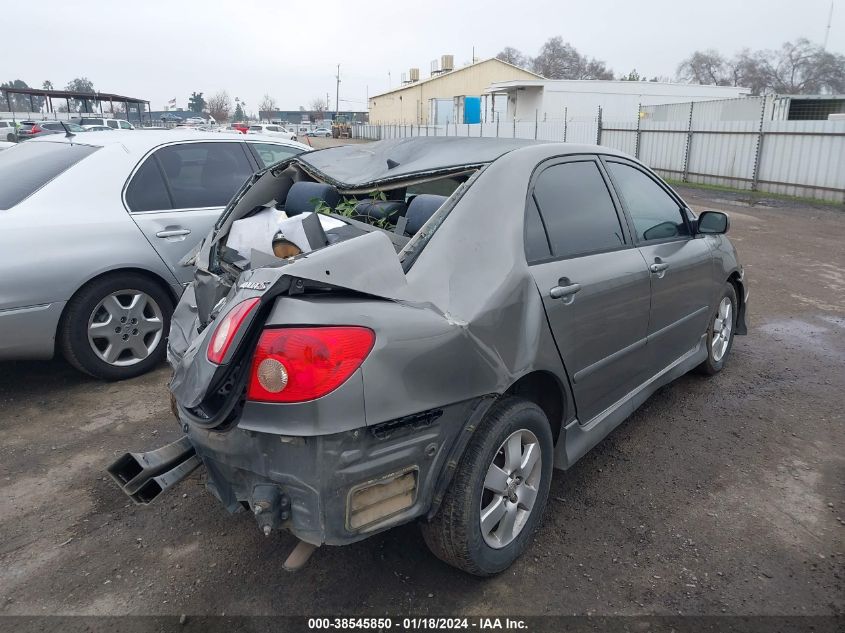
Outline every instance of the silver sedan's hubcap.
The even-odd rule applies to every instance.
[[[719,362],[724,357],[729,345],[732,332],[733,323],[732,312],[732,303],[729,298],[724,297],[720,303],[713,325],[713,334],[711,342],[712,357],[714,361]]]
[[[160,306],[147,294],[137,290],[127,289],[114,292],[103,299],[92,312],[88,325],[88,339],[91,347],[98,358],[111,365],[118,366],[129,366],[139,363],[149,356],[160,344],[164,334],[164,322]]]
[[[538,492],[542,470],[542,458],[540,445],[535,435],[529,430],[523,429],[514,432],[502,443],[487,471],[482,492],[480,522],[481,532],[485,541],[489,546],[498,549],[506,546],[516,538],[525,526],[532,511]]]

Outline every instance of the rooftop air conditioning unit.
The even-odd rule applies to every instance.
[[[410,82],[418,82],[420,78],[420,73],[419,68],[410,68],[409,73],[409,78]]]
[[[441,64],[440,62],[442,72],[448,72],[454,69],[454,55],[442,55],[441,58]]]

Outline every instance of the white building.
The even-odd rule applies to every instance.
[[[485,121],[499,120],[534,120],[536,116],[540,121],[563,119],[566,112],[566,118],[595,117],[601,105],[603,120],[636,120],[639,106],[737,98],[749,95],[751,91],[746,88],[677,83],[607,80],[522,80],[494,82],[485,91],[484,107]]]

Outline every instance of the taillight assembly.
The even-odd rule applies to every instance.
[[[259,303],[261,298],[252,298],[239,303],[227,313],[217,326],[211,337],[207,352],[207,359],[214,364],[222,364],[223,360],[242,324]]]
[[[361,365],[374,345],[375,335],[369,328],[354,326],[327,326],[323,327],[297,327],[265,329],[259,340],[252,364],[247,391],[247,399],[254,401],[284,403],[302,402],[322,397],[342,385]]]
[[[39,133],[43,131],[38,125],[33,125],[30,131],[31,133],[36,134],[34,133]]]

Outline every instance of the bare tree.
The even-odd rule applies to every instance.
[[[320,120],[325,118],[325,113],[327,112],[328,108],[326,100],[318,97],[311,100],[310,105],[310,110],[313,116],[313,120]]]
[[[696,51],[679,65],[677,75],[679,79],[695,83],[715,85],[730,85],[747,87],[756,95],[770,93],[795,94],[838,93],[845,91],[845,56],[829,52],[805,39],[801,38],[793,42],[787,42],[778,51],[743,49],[728,61],[715,50]]]
[[[725,58],[714,49],[709,49],[704,51],[697,51],[681,62],[677,69],[677,76],[680,80],[705,85],[730,85],[730,72]]]
[[[513,47],[507,46],[495,56],[496,58],[518,67],[527,68],[531,66],[531,59],[520,51]]]
[[[269,94],[265,94],[259,104],[259,111],[269,112],[277,110],[277,103],[275,99],[271,96]]]
[[[206,101],[206,106],[210,115],[218,122],[223,122],[228,121],[232,110],[232,102],[228,94],[224,89],[216,93]]]
[[[840,93],[845,92],[845,56],[829,52],[803,37],[793,42],[786,42],[778,52],[771,53],[769,89],[774,93],[795,94]]]
[[[546,41],[541,48],[539,53],[532,61],[532,67],[533,71],[549,79],[614,79],[613,73],[603,61],[581,55],[572,45],[564,41],[559,35]]]

